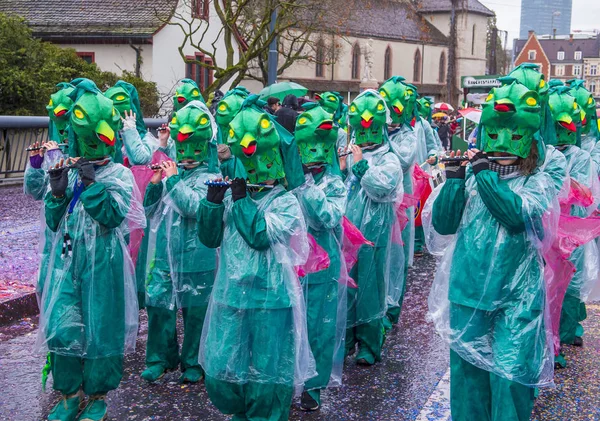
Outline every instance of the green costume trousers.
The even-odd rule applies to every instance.
[[[404,297],[406,290],[406,283],[408,274],[410,245],[411,240],[410,235],[411,228],[409,223],[402,232],[402,240],[404,244],[404,249],[403,282],[402,291],[399,302],[397,306],[388,306],[386,319],[384,319],[384,324],[387,332],[391,329],[394,325],[398,323],[401,312]],[[411,218],[411,213],[407,209],[407,216]]]
[[[422,252],[425,241],[424,231],[422,226],[415,226],[415,245],[414,249],[415,253],[418,252]]]
[[[51,352],[50,357],[53,382],[53,388],[65,395],[72,395],[82,388],[84,393],[89,396],[94,395],[103,395],[112,390],[117,389],[121,380],[123,372],[123,356],[118,356],[93,359],[83,359],[78,357],[64,356]]]
[[[312,352],[316,362],[317,376],[307,381],[305,385],[305,390],[318,389],[323,389],[327,387],[331,375],[334,358],[334,354],[336,351],[336,336],[338,301],[338,283],[336,281],[323,283],[309,284],[304,287],[305,295],[305,299],[307,303],[307,321],[308,337]],[[320,403],[320,395],[317,390],[313,397]]]
[[[560,321],[560,339],[561,343],[570,344],[574,342],[575,337],[581,337],[584,333],[584,329],[580,322],[587,318],[587,313],[585,303],[580,300],[579,295],[572,295],[567,290],[563,303]]]
[[[451,375],[450,381],[451,389],[451,415],[453,421],[529,421],[534,405],[534,389],[508,380],[468,363],[452,350],[451,353],[450,365]]]
[[[179,354],[179,350],[176,325],[177,311],[158,307],[147,307],[148,317],[148,334],[146,354],[146,363],[148,367],[159,364],[168,369],[175,369],[180,361],[182,372],[191,367],[200,368],[198,360],[199,345],[204,321],[207,309],[207,305],[197,307],[187,307],[182,309],[184,329],[184,338],[181,350],[181,358]]]

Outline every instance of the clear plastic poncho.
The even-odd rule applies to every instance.
[[[122,355],[135,349],[138,325],[138,306],[133,265],[128,252],[126,238],[132,227],[144,228],[146,221],[131,172],[121,165],[110,162],[103,166],[97,166],[95,183],[85,188],[81,184],[76,170],[70,169],[68,190],[64,198],[55,198],[48,192],[45,201],[45,214],[47,225],[52,233],[49,239],[51,245],[47,261],[42,261],[41,266],[47,265],[40,305],[40,327],[36,348],[40,351],[48,351],[63,355],[91,359]]]
[[[306,389],[338,386],[342,385],[342,374],[345,355],[345,342],[347,311],[347,271],[342,250],[342,220],[346,206],[346,188],[340,176],[333,174],[331,167],[327,166],[323,173],[316,176],[317,180],[310,174],[305,176],[306,182],[292,191],[298,200],[308,227],[308,233],[313,236],[318,246],[322,247],[328,256],[329,265],[324,269],[308,274],[301,279],[307,314],[308,335],[312,351],[316,361],[318,376],[307,382]]]
[[[546,291],[542,253],[552,243],[554,232],[544,231],[544,220],[555,221],[558,211],[554,183],[548,174],[540,172],[525,177],[515,173],[502,178],[508,187],[522,199],[521,215],[526,231],[511,232],[494,217],[484,202],[477,182],[469,167],[464,188],[457,187],[456,180],[450,180],[437,188],[430,197],[423,215],[426,238],[433,239],[438,252],[443,250],[443,257],[439,264],[428,300],[429,307],[428,318],[434,322],[437,331],[459,356],[471,364],[509,380],[533,387],[549,385],[553,383],[553,339]],[[452,218],[458,224],[454,234],[445,231],[447,235],[437,237],[426,231],[436,229],[431,219],[436,220],[436,207],[440,223],[453,225]],[[448,216],[454,200],[465,200],[462,215]],[[496,203],[501,210],[503,203]]]
[[[306,330],[306,312],[302,291],[294,267],[304,264],[308,255],[306,227],[300,206],[295,196],[279,185],[271,190],[255,193],[235,203],[228,196],[220,206],[203,200],[199,213],[201,237],[208,235],[213,247],[220,245],[219,266],[203,329],[199,355],[199,360],[208,377],[241,385],[249,382],[294,385],[300,391],[305,381],[316,375],[314,358],[311,353]],[[265,228],[267,238],[259,241],[253,234],[259,225]],[[253,248],[248,241],[256,241]],[[240,234],[242,229],[246,237]]]

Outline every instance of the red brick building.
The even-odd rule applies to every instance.
[[[517,40],[515,44],[515,51],[516,57],[514,63],[515,67],[525,62],[540,64],[540,70],[548,81],[551,77],[551,62],[544,50],[539,40],[533,31],[530,31],[528,39],[524,41],[524,44],[518,45],[522,40]]]

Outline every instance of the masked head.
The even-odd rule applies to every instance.
[[[569,86],[571,89],[571,94],[575,97],[577,104],[581,107],[585,114],[581,120],[582,134],[587,134],[593,131],[594,125],[597,119],[596,112],[596,103],[590,91],[585,88],[583,80],[571,80]]]
[[[113,86],[105,91],[104,95],[108,98],[112,100],[115,107],[119,113],[121,117],[125,118],[125,112],[130,112],[132,109],[131,104],[131,100],[129,92],[121,86]]]
[[[204,162],[208,160],[209,143],[213,141],[216,133],[216,124],[207,107],[202,103],[198,101],[193,101],[175,113],[169,125],[171,137],[174,141],[178,162]]]
[[[356,145],[370,144],[379,144],[383,143],[383,136],[384,131],[387,127],[388,110],[384,100],[376,91],[368,90],[357,97],[351,104],[349,108],[349,122],[354,131]]]
[[[541,101],[545,101],[548,93],[549,87],[545,80],[544,74],[539,71],[539,65],[532,63],[523,63],[511,71],[508,76],[524,85],[530,90],[537,92]]]
[[[582,120],[582,116],[586,115],[578,105],[575,97],[571,95],[569,88],[565,86],[559,86],[550,90],[549,99],[549,104],[552,116],[555,123],[557,141],[558,145],[575,145],[579,144],[578,127]]]
[[[295,132],[295,138],[299,148],[302,161],[304,165],[313,164],[333,164],[335,157],[335,150],[337,139],[337,128],[334,124],[333,119],[333,115],[323,107],[316,103],[307,103],[303,105],[304,111],[298,117],[296,121]]]
[[[481,147],[486,153],[498,155],[511,155],[525,158],[529,156],[534,138],[534,134],[539,130],[540,122],[540,107],[538,94],[517,81],[513,80],[503,86],[492,89],[483,106],[481,121],[485,128],[483,134]]]
[[[432,112],[433,106],[433,101],[428,97],[422,97],[417,100],[417,109],[420,116],[425,119],[429,121],[431,121]]]
[[[70,126],[76,136],[76,146],[79,156],[91,159],[98,159],[113,155],[115,151],[116,132],[119,126],[120,120],[119,114],[110,99],[104,96],[91,80],[79,83],[75,91],[71,94],[71,98],[75,101],[70,113]]]
[[[326,91],[320,94],[316,94],[315,98],[320,105],[329,113],[333,115],[337,113],[340,106],[343,102],[341,95],[337,92]]]
[[[245,99],[248,97],[249,93],[246,88],[239,86],[227,92],[223,98],[218,103],[216,110],[215,118],[218,125],[227,127],[239,111]]]
[[[390,111],[393,124],[403,124],[410,123],[414,115],[414,110],[417,97],[417,91],[415,87],[409,84],[404,83],[404,78],[398,76],[394,76],[383,83],[379,90],[380,95],[384,98]]]
[[[55,125],[62,142],[67,138],[67,130],[66,130],[69,120],[68,113],[73,104],[73,100],[68,96],[73,92],[74,88],[70,83],[60,83],[56,86],[60,89],[51,95],[49,103],[46,107],[49,117]]]
[[[197,100],[198,101],[205,102],[202,96],[199,88],[195,81],[188,79],[182,79],[180,84],[176,90],[173,99],[175,112],[179,110],[185,106],[191,101]]]
[[[278,180],[286,177],[280,148],[280,137],[276,129],[275,122],[271,120],[271,116],[262,110],[266,103],[259,101],[257,95],[251,95],[244,103],[241,109],[230,123],[227,141],[232,153],[238,158],[244,166],[250,183],[262,183],[268,180]]]

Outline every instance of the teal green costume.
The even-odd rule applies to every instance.
[[[227,141],[233,153],[244,166],[252,183],[276,180],[275,188],[254,190],[247,194],[242,179],[233,180],[242,187],[232,191],[232,195],[219,200],[210,196],[213,189],[209,187],[210,200],[203,199],[200,204],[198,234],[202,243],[211,248],[220,247],[219,265],[200,347],[200,361],[206,373],[205,385],[211,401],[221,412],[234,415],[233,420],[287,420],[295,385],[301,389],[305,380],[316,375],[306,333],[306,312],[294,266],[305,263],[308,252],[305,226],[301,208],[295,196],[284,188],[293,189],[304,182],[296,145],[286,132],[262,108],[263,104],[255,94],[246,99],[240,111],[231,122]]]
[[[186,106],[189,102],[194,101],[199,101],[203,103],[205,102],[203,98],[199,88],[197,84],[193,79],[181,79],[180,84],[177,88],[175,93],[173,97],[173,101],[174,111],[177,111]]]
[[[105,393],[118,387],[122,374],[124,353],[134,349],[138,326],[136,290],[125,238],[130,228],[136,226],[145,227],[145,222],[140,203],[133,203],[132,193],[134,182],[131,171],[110,161],[114,153],[118,115],[111,101],[102,94],[90,80],[83,80],[71,94],[74,104],[70,112],[69,145],[77,156],[88,159],[105,159],[104,164],[87,167],[85,179],[81,168],[69,172],[65,194],[55,196],[51,191],[45,197],[45,217],[48,228],[52,231],[51,248],[47,263],[47,275],[43,283],[40,305],[40,334],[38,347],[49,349],[52,374],[54,379],[53,387],[64,395],[64,400],[58,403],[48,416],[49,420],[72,421],[77,415],[80,389],[91,397],[80,418],[100,419],[106,414]],[[67,176],[64,169],[59,171],[61,177]],[[90,180],[90,168],[96,175]]]
[[[451,407],[453,420],[528,420],[533,408],[534,386],[551,384],[553,375],[553,354],[549,329],[545,324],[546,296],[540,243],[546,236],[543,230],[542,218],[546,212],[553,210],[552,204],[556,196],[552,179],[548,174],[537,170],[525,176],[519,160],[516,165],[502,168],[489,162],[485,155],[477,154],[470,167],[445,165],[447,180],[436,197],[432,194],[432,222],[436,232],[453,238],[438,269],[429,299],[429,312],[438,332],[451,347]],[[510,153],[526,159],[537,147],[534,134],[540,127],[539,95],[514,80],[511,84],[493,89],[484,106],[481,122],[485,127],[481,140],[481,149],[487,153]]]
[[[598,128],[598,121],[596,109],[596,103],[590,91],[585,88],[585,81],[576,79],[567,82],[570,88],[570,92],[575,98],[578,104],[585,113],[581,122],[581,148],[590,154],[600,138],[600,134]]]
[[[344,214],[346,203],[346,189],[335,163],[337,156],[335,149],[337,137],[332,115],[321,106],[315,103],[304,104],[305,111],[299,115],[296,124],[295,137],[299,147],[302,162],[307,168],[304,184],[294,190],[308,227],[308,232],[328,254],[330,262],[329,267],[314,273],[309,273],[301,279],[306,304],[308,337],[313,355],[315,359],[318,376],[311,379],[305,384],[305,388],[313,399],[320,405],[320,392],[328,386],[341,386],[344,354],[344,340],[346,325],[347,301],[345,284],[339,282],[342,271],[347,269],[342,265],[341,242],[341,220]]]
[[[152,382],[161,377],[166,370],[175,369],[180,362],[182,371],[181,382],[197,382],[204,375],[198,361],[198,354],[202,328],[214,279],[216,264],[216,251],[206,248],[198,239],[196,215],[200,202],[206,195],[206,181],[220,177],[214,162],[209,162],[209,143],[216,143],[216,124],[207,107],[199,101],[193,101],[175,113],[170,126],[172,139],[176,141],[177,159],[179,163],[190,162],[200,163],[181,168],[178,174],[171,176],[156,184],[150,183],[147,188],[144,203],[149,223],[146,278],[146,304],[148,315],[148,336],[146,352],[146,368],[141,377]],[[178,307],[182,309],[184,329],[184,338],[180,356],[178,346],[176,323]]]
[[[387,124],[391,121],[385,101],[376,91],[366,90],[353,101],[349,109],[349,121],[353,131],[353,143],[363,148],[363,159],[355,163],[353,155],[347,157],[348,168],[346,182],[348,190],[348,203],[345,215],[375,246],[362,246],[358,253],[358,261],[352,268],[348,268],[349,274],[358,284],[358,289],[348,291],[348,329],[346,337],[346,346],[348,353],[358,344],[357,362],[369,365],[381,360],[381,351],[384,340],[383,320],[388,306],[397,306],[403,291],[404,255],[395,210],[402,200],[403,194],[402,170],[400,161],[390,146],[387,136]]]

